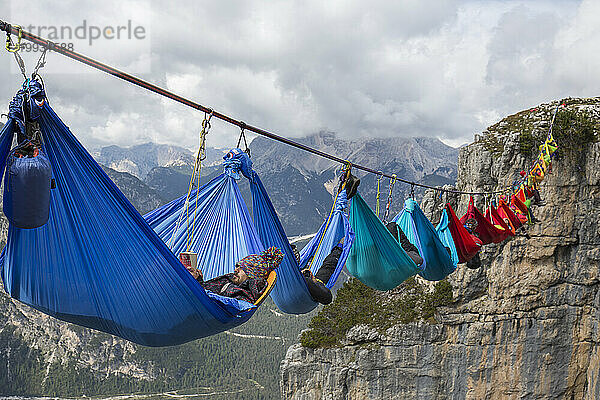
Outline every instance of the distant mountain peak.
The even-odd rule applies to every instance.
[[[426,175],[436,173],[442,166],[447,168],[453,172],[447,178],[453,179],[456,175],[456,166],[458,154],[458,150],[445,144],[440,139],[427,137],[405,138],[357,138],[349,139],[341,137],[330,131],[321,131],[316,133],[296,140],[301,143],[355,163],[377,169],[385,167],[399,169],[384,171],[390,173],[404,172],[406,179],[421,179]],[[252,151],[254,164],[269,169],[278,169],[280,165],[290,164],[303,173],[319,173],[338,166],[336,162],[314,155],[305,153],[301,150],[287,149],[288,146],[269,139],[257,137],[250,146]]]
[[[143,180],[154,168],[163,167],[187,167],[191,170],[195,161],[195,154],[189,150],[185,148],[173,145],[161,144],[157,144],[149,142],[128,147],[122,147],[114,145],[102,147],[96,158],[98,162],[120,172],[127,172]],[[223,154],[223,150],[207,148],[207,157],[204,165],[211,165],[220,160]]]

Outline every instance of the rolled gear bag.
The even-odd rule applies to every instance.
[[[52,183],[52,171],[50,162],[41,149],[30,141],[26,141],[14,148],[8,155],[4,184],[3,209],[7,218],[12,225],[19,228],[28,229],[37,228],[46,224],[49,218],[50,202],[50,195]]]

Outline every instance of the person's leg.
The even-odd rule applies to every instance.
[[[533,224],[540,222],[542,222],[534,216],[532,212],[531,208],[528,209],[530,221]]]
[[[393,222],[389,222],[386,226],[389,231],[397,242],[398,240],[398,229],[399,229],[396,223],[392,221]]]
[[[337,267],[337,264],[342,253],[342,248],[339,246],[335,246],[330,253],[324,260],[322,265],[319,269],[315,275],[316,278],[326,284]]]
[[[347,198],[350,199],[357,193],[357,189],[360,184],[360,179],[357,178],[351,174],[347,178],[345,187]]]
[[[397,242],[398,241],[407,254],[413,261],[418,266],[423,263],[423,258],[419,255],[418,250],[408,239],[402,230],[398,226],[395,222],[391,222],[385,225]]]
[[[536,206],[542,206],[546,204],[542,199],[539,193],[539,191],[538,189],[534,189],[533,192],[533,198]]]
[[[481,260],[478,252],[477,254],[466,263],[467,268],[472,269],[476,269],[481,267]]]
[[[418,266],[422,265],[423,261],[423,258],[417,253],[413,251],[406,251],[407,255],[412,259],[414,263]]]

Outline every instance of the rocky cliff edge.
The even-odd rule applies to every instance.
[[[394,326],[383,333],[369,326],[355,326],[348,333],[343,347],[309,349],[297,344],[291,347],[281,365],[281,397],[288,399],[480,399],[488,398],[527,399],[600,399],[600,351],[599,347],[600,293],[598,284],[600,277],[600,144],[597,139],[600,105],[599,99],[569,99],[559,113],[561,132],[554,131],[562,148],[553,163],[553,171],[541,185],[541,194],[547,205],[533,209],[540,223],[528,228],[529,238],[519,235],[500,244],[485,246],[481,253],[483,265],[479,270],[470,270],[461,265],[448,279],[453,289],[454,303],[437,311],[434,322],[420,321]],[[476,136],[476,142],[461,149],[459,157],[457,187],[464,190],[493,190],[510,184],[515,175],[530,164],[548,129],[556,101],[510,116]],[[445,200],[458,205],[458,213],[464,212],[468,198],[455,199],[429,192],[424,199],[423,209],[437,222]],[[577,139],[580,116],[594,132],[595,138],[582,143]],[[484,200],[476,199],[482,209]]]

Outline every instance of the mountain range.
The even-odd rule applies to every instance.
[[[267,138],[257,137],[249,146],[254,168],[263,181],[288,235],[300,235],[315,231],[331,209],[332,196],[340,173],[340,164]],[[330,132],[320,132],[305,138],[297,139],[300,143],[374,169],[396,174],[403,179],[434,185],[454,184],[457,173],[456,167],[458,150],[449,146],[434,138],[367,138],[350,140],[341,138]],[[190,174],[194,161],[194,154],[186,148],[148,143],[127,148],[112,146],[102,148],[96,157],[98,162],[113,170],[110,178],[130,180],[125,186],[140,195],[134,197],[140,210],[149,211],[147,206],[168,201],[185,194],[188,188]],[[207,148],[207,157],[203,165],[203,183],[223,172],[220,162],[226,150]],[[374,207],[377,195],[377,176],[354,169],[355,174],[361,179],[360,193]],[[393,198],[397,200],[389,207],[392,214],[402,209],[402,200],[410,195],[410,186],[398,183],[394,187]],[[380,199],[383,209],[388,196],[389,180],[382,178]],[[239,184],[245,199],[250,198],[248,185],[245,179]],[[415,192],[418,197],[423,192],[417,188]]]

